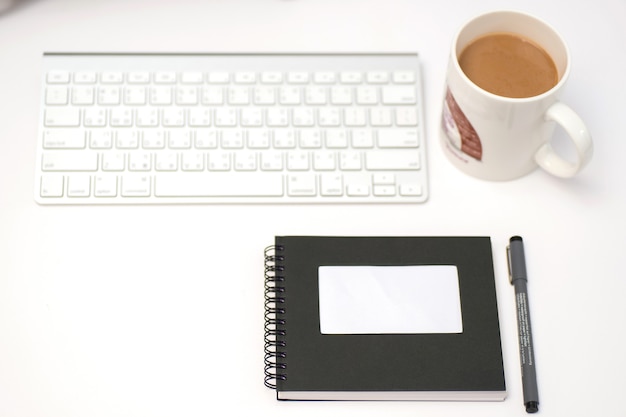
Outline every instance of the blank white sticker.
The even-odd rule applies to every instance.
[[[408,334],[431,333],[463,333],[458,274],[456,266],[448,265],[420,265],[418,266],[320,266],[318,272],[319,281],[320,329],[322,334]]]

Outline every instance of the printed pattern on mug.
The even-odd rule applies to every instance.
[[[450,143],[453,147],[467,155],[479,161],[482,161],[482,145],[479,136],[472,125],[458,105],[448,87],[446,94],[444,105],[442,121],[443,128],[446,133]]]

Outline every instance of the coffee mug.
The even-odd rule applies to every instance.
[[[570,54],[567,46],[558,33],[546,23],[535,17],[516,11],[498,11],[479,16],[471,20],[460,29],[453,41],[446,79],[446,89],[443,103],[441,144],[449,160],[462,171],[472,176],[487,180],[502,181],[515,179],[530,173],[539,166],[551,174],[565,178],[574,176],[590,161],[593,151],[591,135],[581,118],[569,107],[557,99],[570,73]],[[560,125],[572,142],[576,157],[574,161],[565,158],[556,152],[550,143],[556,124]]]

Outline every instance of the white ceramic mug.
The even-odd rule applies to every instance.
[[[568,47],[557,32],[546,23],[530,15],[512,11],[498,11],[476,17],[463,26],[456,35],[453,41],[446,79],[447,83],[443,106],[441,144],[449,160],[462,171],[475,177],[488,180],[513,180],[529,173],[539,166],[557,177],[572,177],[584,167],[592,156],[593,148],[591,136],[583,121],[572,109],[557,99],[568,77],[570,70],[570,57]],[[502,32],[516,34],[537,43],[550,55],[556,65],[558,76],[558,83],[544,94],[526,98],[512,98],[495,95],[480,88],[467,77],[459,65],[459,57],[464,48],[475,39],[490,33]],[[576,160],[571,162],[555,152],[550,142],[556,123],[560,124],[575,147]]]

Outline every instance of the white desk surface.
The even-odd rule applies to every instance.
[[[624,257],[626,246],[625,38],[625,0],[571,1],[567,0],[445,1],[373,0],[19,0],[0,20],[0,415],[9,417],[162,416],[254,415],[259,416],[523,416],[513,288],[508,284],[505,247],[511,235],[520,234],[525,239],[542,416],[625,416],[626,368],[626,280]],[[43,51],[163,51],[167,52],[266,51],[420,51],[424,73],[428,162],[431,181],[431,199],[422,205],[288,206],[202,206],[42,207],[33,202],[34,162],[40,94],[40,64]],[[388,402],[277,402],[274,393],[263,386],[263,250],[276,234],[379,235],[487,235],[492,236],[508,398],[498,403]],[[491,184],[461,174],[445,158],[438,144],[439,115],[449,44],[456,29],[474,14],[501,8],[528,11],[550,22],[568,41],[573,57],[573,69],[563,99],[584,118],[595,139],[595,155],[589,166],[574,180],[559,180],[539,171],[512,182]]]

